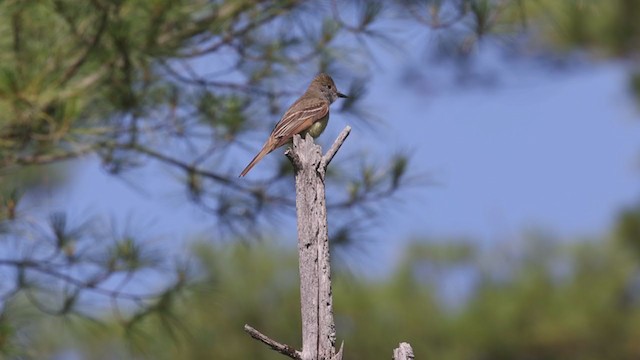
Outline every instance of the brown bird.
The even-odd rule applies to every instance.
[[[308,133],[315,138],[323,132],[327,125],[329,117],[329,106],[338,98],[346,98],[348,97],[338,91],[332,78],[328,75],[321,73],[314,78],[304,94],[292,104],[275,127],[259,153],[253,159],[241,173],[240,177],[244,176],[265,156],[277,148],[290,142],[295,134],[300,134],[304,137]]]

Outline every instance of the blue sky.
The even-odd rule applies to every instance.
[[[480,60],[481,69],[497,77],[499,85],[459,87],[442,80],[447,69],[433,65],[420,54],[407,56],[390,54],[379,56],[379,65],[364,102],[384,121],[376,131],[369,130],[342,114],[334,114],[321,143],[329,144],[345,124],[357,124],[344,148],[392,150],[399,148],[411,153],[414,171],[431,174],[435,185],[405,191],[381,226],[372,234],[373,240],[365,245],[361,263],[352,265],[354,269],[375,267],[382,271],[398,257],[408,240],[430,237],[470,237],[487,246],[518,240],[526,230],[540,229],[567,239],[607,233],[619,208],[639,197],[638,155],[640,151],[640,126],[637,109],[626,91],[627,72],[623,64],[611,63],[582,64],[565,71],[550,70],[527,62],[506,63],[489,54]],[[211,218],[186,201],[184,190],[175,183],[170,171],[153,166],[128,176],[133,184],[105,174],[94,159],[85,159],[72,168],[78,173],[69,184],[44,202],[47,209],[71,208],[79,214],[94,214],[114,218],[123,224],[130,220],[132,230],[150,230],[160,240],[176,245],[193,238],[194,234],[205,233],[215,225]],[[424,78],[418,82],[424,86],[409,86],[401,80],[407,66],[417,68]],[[293,219],[277,235],[292,238],[296,235]],[[347,81],[336,77],[338,87]],[[381,139],[390,146],[380,149]]]
[[[395,128],[403,142],[409,143],[415,150],[416,165],[431,171],[439,184],[425,191],[421,210],[410,213],[425,221],[411,221],[417,231],[429,231],[439,235],[466,234],[489,240],[504,232],[539,226],[569,237],[598,233],[610,227],[612,213],[638,194],[638,169],[637,156],[640,152],[638,115],[625,90],[626,73],[620,65],[597,65],[576,73],[544,75],[534,81],[507,84],[494,89],[477,89],[443,93],[428,100],[400,97],[385,112],[406,118],[413,114],[422,114],[421,119],[414,122],[419,131],[405,131]]]
[[[431,172],[438,185],[419,192],[419,197],[397,221],[393,226],[406,236],[470,237],[489,245],[515,241],[527,230],[541,230],[568,239],[598,235],[608,232],[620,207],[638,198],[638,155],[640,151],[640,125],[635,107],[626,90],[627,73],[621,64],[595,64],[569,73],[544,73],[532,68],[523,76],[518,71],[503,70],[504,84],[494,88],[457,89],[422,96],[397,96],[383,112],[397,119],[408,119],[417,131],[403,131],[403,127],[394,127],[398,139],[414,148],[415,164]],[[371,96],[384,97],[384,86],[378,86]]]

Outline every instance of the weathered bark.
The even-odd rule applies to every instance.
[[[336,353],[336,333],[333,312],[329,243],[324,179],[327,167],[349,134],[351,127],[346,127],[324,157],[321,147],[315,144],[309,134],[304,140],[297,134],[293,139],[293,146],[285,153],[294,165],[296,189],[296,207],[297,217],[302,326],[302,351],[296,351],[291,347],[277,342],[247,325],[245,329],[251,336],[290,358],[301,360],[341,360],[343,347]],[[411,356],[401,359],[414,359],[411,351]]]
[[[271,339],[257,330],[250,326],[245,324],[244,329],[251,337],[262,342],[270,347],[274,350],[293,359],[302,360],[300,353],[290,346],[285,344],[281,344],[276,341]]]
[[[398,348],[394,349],[394,351],[393,360],[411,360],[415,359],[414,355],[413,350],[410,344],[405,342],[401,342],[403,343],[400,343]]]
[[[328,360],[341,358],[341,351],[336,358],[335,344],[336,338],[332,299],[329,243],[324,178],[326,167],[348,135],[351,128],[347,127],[324,158],[321,147],[315,144],[309,135],[304,139],[297,135],[293,138],[293,147],[286,153],[293,163],[296,171],[296,207],[298,223],[298,239],[302,326],[302,360]]]

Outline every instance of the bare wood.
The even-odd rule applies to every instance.
[[[321,232],[318,235],[318,248],[319,256],[318,260],[319,292],[319,319],[320,359],[342,360],[343,342],[337,355],[335,351],[336,335],[335,323],[333,313],[329,241],[328,236],[328,227],[326,211],[326,199],[325,194],[324,175],[327,167],[350,133],[351,127],[347,126],[340,134],[326,154],[321,159],[320,177],[317,194],[318,204],[322,212],[323,217],[319,218]]]
[[[325,197],[324,172],[324,161],[322,161],[322,179],[318,179],[319,185],[316,192],[317,196],[316,200],[320,208],[320,214],[322,217],[317,218],[319,231],[317,235],[319,292],[318,296],[319,310],[319,359],[332,359],[335,354],[336,331],[333,314],[330,255]]]
[[[324,169],[325,170],[336,154],[350,133],[351,129],[351,126],[346,126],[335,141],[331,147],[323,157],[322,161]]]
[[[394,349],[394,353],[393,360],[411,360],[415,359],[414,355],[413,350],[410,344],[405,342],[401,342],[403,343],[400,343],[398,348]]]
[[[342,360],[343,354],[344,340],[341,344],[339,351],[336,354],[331,360]]]
[[[333,310],[328,232],[324,179],[320,174],[324,172],[325,163],[320,146],[314,144],[313,140],[309,135],[304,139],[297,135],[293,138],[293,146],[287,154],[294,164],[296,176],[296,207],[298,223],[298,239],[301,298],[302,332],[302,360],[332,360],[336,354],[335,347],[336,336]],[[329,159],[333,157],[338,146]]]
[[[313,138],[308,133],[304,139],[299,135],[294,135],[292,147],[284,153],[292,162],[295,172],[296,196],[296,211],[297,215],[300,285],[302,329],[302,351],[297,351],[287,345],[280,344],[247,325],[245,329],[252,337],[266,344],[275,350],[291,358],[301,360],[343,360],[343,343],[337,353],[335,348],[336,340],[336,332],[333,311],[329,244],[324,177],[327,167],[350,133],[351,128],[347,126],[341,133],[327,153],[323,157],[321,148],[313,142]],[[414,360],[412,347],[407,343],[402,343],[394,352],[394,360]]]
[[[317,196],[317,174],[315,170],[320,163],[321,153],[319,146],[315,145],[309,136],[304,140],[297,134],[293,139],[293,146],[287,154],[292,160],[296,173],[295,177],[296,189],[296,205],[298,229],[299,268],[300,278],[301,312],[302,326],[302,360],[313,360],[318,359],[319,346],[318,342],[319,330],[318,296],[319,290],[318,267],[318,235],[320,231],[317,219],[322,217],[321,211],[315,203]]]
[[[267,345],[272,349],[276,351],[293,359],[302,360],[301,355],[295,349],[288,345],[280,343],[274,340],[263,334],[249,325],[245,324],[244,329],[251,337],[262,342]]]

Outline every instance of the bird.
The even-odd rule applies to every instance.
[[[244,177],[262,158],[276,149],[292,141],[294,135],[299,134],[304,137],[307,133],[316,138],[323,132],[327,125],[329,117],[329,107],[337,98],[348,98],[348,96],[339,92],[332,78],[328,75],[324,73],[319,73],[312,81],[304,94],[293,103],[275,126],[273,130],[260,151],[239,175],[239,177]]]

